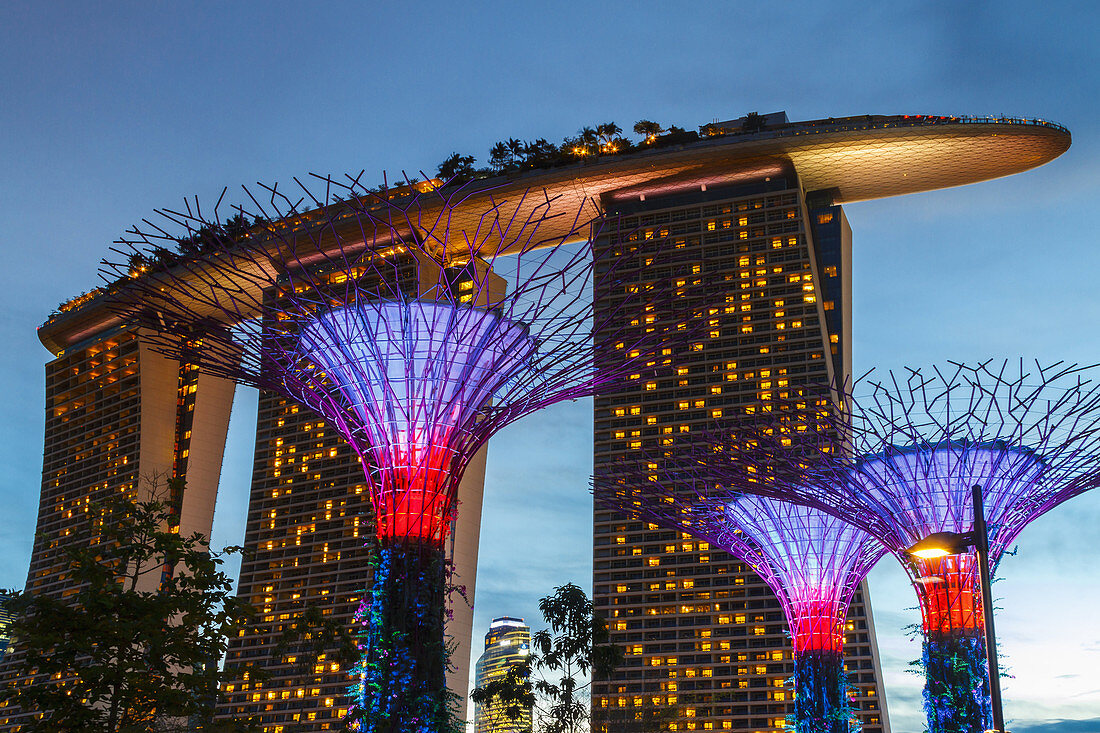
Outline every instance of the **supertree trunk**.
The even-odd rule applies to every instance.
[[[926,676],[923,695],[929,733],[981,733],[992,727],[992,714],[980,590],[977,586],[976,558],[971,555],[950,555],[945,557],[917,562],[918,578],[916,585],[921,606],[924,638],[922,660]]]
[[[450,705],[451,696],[446,687],[448,648],[444,631],[447,575],[444,551],[441,543],[405,537],[379,539],[372,586],[357,613],[361,656],[357,682],[351,689],[357,708],[352,715],[357,730],[372,733],[424,733],[457,730]]]
[[[797,733],[850,733],[853,721],[843,655],[844,625],[847,608],[847,601],[829,593],[814,593],[812,598],[791,599],[787,612],[794,650],[794,688],[795,696],[793,721]]]
[[[356,615],[359,631],[360,662],[351,691],[355,706],[351,716],[357,730],[367,733],[443,733],[462,730],[454,714],[454,695],[445,686],[450,653],[445,630],[448,575],[444,545],[452,513],[448,490],[448,470],[452,451],[434,446],[415,447],[404,443],[385,451],[386,468],[371,470],[369,457],[364,455],[367,478],[376,486],[376,534],[372,583]]]
[[[795,689],[794,722],[797,733],[848,733],[852,728],[852,713],[849,703],[847,676],[844,670],[843,652],[831,650],[806,650],[794,656],[794,685]]]

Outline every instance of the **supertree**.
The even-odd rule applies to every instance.
[[[783,609],[792,640],[794,660],[794,722],[797,733],[848,733],[855,724],[849,700],[843,653],[845,620],[853,594],[874,565],[887,550],[866,532],[818,509],[742,492],[715,481],[706,469],[706,461],[687,453],[670,452],[621,463],[610,474],[593,479],[595,502],[666,528],[688,533],[721,548],[751,567],[772,590]]]
[[[361,459],[369,485],[377,540],[372,583],[359,610],[361,662],[353,674],[351,718],[367,731],[443,731],[453,726],[445,683],[447,643],[444,633],[446,590],[444,543],[457,509],[456,492],[468,461],[498,430],[547,405],[592,393],[622,378],[658,368],[655,346],[667,346],[663,327],[622,325],[617,313],[594,315],[590,295],[592,286],[612,287],[615,280],[615,224],[599,217],[593,205],[548,198],[540,191],[498,201],[491,190],[427,184],[375,191],[351,177],[339,184],[326,177],[318,196],[296,180],[304,198],[295,200],[273,187],[262,187],[262,196],[246,191],[249,207],[237,206],[230,225],[219,223],[218,206],[204,214],[197,201],[130,230],[115,249],[122,261],[103,263],[116,312],[149,331],[148,337],[162,353],[184,356],[205,371],[285,395],[311,408],[341,433]],[[183,256],[164,251],[177,242]]]
[[[837,390],[837,405],[807,410],[797,405],[776,405],[769,422],[741,423],[700,436],[698,454],[712,480],[743,491],[800,502],[852,522],[878,539],[903,564],[917,593],[922,619],[925,708],[931,733],[977,733],[1004,724],[994,717],[1000,706],[996,664],[987,664],[987,637],[992,638],[992,619],[983,616],[979,534],[987,537],[987,578],[1023,529],[1037,517],[1100,482],[1100,388],[1085,367],[1060,363],[1049,365],[989,361],[975,366],[953,363],[947,368],[866,377],[852,387]],[[931,540],[946,546],[934,553],[914,552]],[[984,518],[976,521],[975,506],[983,507]]]

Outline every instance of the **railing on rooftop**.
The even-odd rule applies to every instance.
[[[934,126],[952,124],[996,124],[1047,127],[1069,135],[1070,131],[1065,127],[1052,121],[1036,118],[1001,117],[993,116],[948,116],[906,115],[901,117],[889,118],[873,116],[868,118],[851,117],[796,123],[792,125],[772,130],[767,129],[754,133],[762,138],[775,138],[802,135],[809,135],[840,131],[855,131],[909,127]],[[728,134],[755,134],[736,131]]]

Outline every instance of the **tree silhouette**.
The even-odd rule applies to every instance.
[[[748,133],[752,133],[764,130],[766,127],[766,121],[765,117],[754,111],[747,114],[742,124],[742,131]]]
[[[616,152],[619,148],[616,141],[621,141],[620,134],[622,130],[618,125],[613,122],[608,122],[597,125],[596,132],[601,152],[610,153]]]
[[[507,143],[503,142],[497,142],[490,150],[489,164],[494,170],[499,172],[504,170],[508,164],[510,152]]]
[[[663,126],[658,123],[648,120],[640,120],[634,124],[633,129],[634,133],[643,136],[643,144],[652,145],[658,136],[665,133]]]
[[[506,142],[508,153],[508,163],[510,167],[516,166],[518,158],[522,156],[524,148],[524,143],[520,140],[513,138],[509,138]]]
[[[468,179],[473,178],[475,174],[475,170],[473,166],[475,159],[473,156],[464,156],[456,152],[454,152],[438,166],[437,170],[439,177],[445,181],[449,181],[456,178],[463,179]]]
[[[472,692],[471,699],[479,705],[489,704],[495,699],[518,714],[520,706],[533,706],[539,733],[577,733],[588,730],[590,711],[588,701],[590,681],[586,682],[585,677],[604,678],[623,662],[622,648],[608,643],[609,635],[606,621],[595,615],[592,603],[580,587],[569,583],[556,589],[552,595],[540,599],[539,609],[549,627],[533,634],[530,654],[526,663],[516,666],[508,675]]]

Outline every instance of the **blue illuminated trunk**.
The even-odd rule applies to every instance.
[[[366,733],[436,733],[455,730],[450,695],[446,687],[448,651],[444,633],[446,590],[445,558],[442,548],[434,543],[422,544],[414,540],[385,539],[377,554],[373,585],[358,614],[360,661],[351,690],[358,707],[353,711],[354,729]]]
[[[844,669],[843,654],[835,651],[821,650],[807,650],[796,655],[794,662],[795,707],[794,720],[797,733],[848,733],[852,728],[852,715],[849,703],[847,678]]]
[[[924,698],[929,733],[981,733],[993,727],[985,643],[980,631],[971,629],[952,633],[938,633],[927,636],[923,646],[923,663],[926,675]]]

